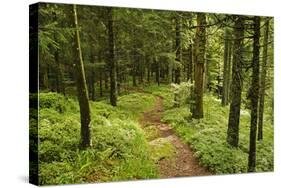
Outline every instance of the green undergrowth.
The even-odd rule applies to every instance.
[[[90,102],[92,122],[91,120],[92,147],[84,151],[79,150],[80,132],[80,126],[79,107],[77,101],[56,93],[40,93],[39,130],[39,180],[41,185],[60,184],[68,184],[90,182],[96,182],[120,180],[137,179],[153,178],[157,177],[157,171],[154,163],[154,159],[149,155],[150,147],[146,139],[144,132],[138,125],[137,120],[141,113],[151,108],[154,103],[155,98],[151,95],[147,94],[130,94],[119,98],[118,103],[118,107],[113,107],[105,101],[97,102]],[[36,131],[36,128],[30,130]],[[37,126],[35,124],[30,126]]]
[[[174,94],[172,92],[172,87],[169,85],[163,85],[159,86],[155,84],[152,84],[148,86],[143,88],[144,91],[152,93],[154,95],[159,96],[164,98],[165,100],[163,101],[164,109],[169,109],[173,107],[174,101]]]
[[[153,140],[149,143],[151,147],[150,146],[150,151],[152,159],[156,162],[160,161],[163,159],[171,159],[175,156],[176,152],[176,151],[175,147],[174,147],[169,139],[169,137],[161,138],[161,137]]]
[[[149,110],[153,106],[155,102],[155,98],[153,95],[145,93],[131,93],[133,94],[124,95],[118,98],[118,108],[123,111],[125,111],[131,115],[133,115],[133,118],[139,118],[142,112]]]
[[[229,107],[222,107],[220,100],[210,94],[206,94],[204,97],[204,118],[200,120],[191,119],[191,114],[188,105],[183,105],[178,108],[170,108],[165,110],[162,121],[171,125],[183,141],[191,145],[194,151],[195,156],[198,157],[201,164],[206,167],[212,172],[216,174],[241,173],[247,172],[247,168],[250,124],[250,114],[249,110],[242,109],[240,119],[239,147],[237,149],[230,146],[226,143],[226,136],[228,119]],[[270,112],[266,111],[265,113],[264,130],[264,137],[263,141],[257,141],[257,171],[262,172],[273,171],[273,127]],[[162,93],[165,100],[172,100],[166,92],[164,96],[163,91],[168,92],[167,87],[159,89],[155,88],[152,89],[154,93]]]

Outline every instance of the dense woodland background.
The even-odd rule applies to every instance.
[[[39,99],[39,179],[38,184],[57,184],[167,177],[161,174],[158,164],[163,158],[173,159],[176,148],[170,143],[151,144],[159,131],[154,126],[143,127],[140,120],[144,113],[152,109],[157,100],[163,100],[163,113],[161,110],[161,122],[170,126],[181,141],[192,148],[193,155],[210,174],[216,174],[273,171],[273,165],[273,51],[273,18],[266,17],[152,10],[40,3],[37,11],[30,13],[38,16],[38,31],[31,32],[31,37],[38,35],[39,61],[39,84],[40,88]],[[36,131],[32,134],[37,125],[36,114],[31,110],[31,144],[36,145],[37,140]],[[36,43],[31,49],[36,50]],[[31,94],[31,99],[38,96]]]

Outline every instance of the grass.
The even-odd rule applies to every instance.
[[[39,132],[39,180],[41,185],[67,184],[93,182],[121,180],[154,178],[158,176],[154,161],[150,155],[150,147],[146,139],[145,133],[138,125],[137,120],[141,115],[142,112],[148,110],[154,103],[155,97],[148,94],[130,94],[119,98],[118,107],[114,108],[107,101],[93,102],[90,103],[91,111],[91,119],[92,147],[84,151],[78,150],[80,135],[80,121],[78,104],[76,100],[68,98],[56,93],[40,93]],[[30,129],[35,131],[37,129]]]
[[[174,129],[179,137],[185,142],[191,145],[201,164],[206,167],[211,171],[216,174],[241,173],[247,172],[247,162],[248,158],[250,113],[246,108],[241,110],[239,139],[239,146],[237,149],[230,146],[226,143],[226,136],[228,119],[229,107],[222,107],[219,99],[210,94],[205,94],[204,99],[204,118],[200,120],[191,119],[191,114],[187,104],[183,104],[178,108],[172,108],[171,106],[167,105],[162,121],[171,125]],[[264,133],[264,137],[263,141],[257,142],[257,172],[262,172],[273,171],[273,127],[271,119],[270,111],[266,111],[265,114]],[[170,93],[166,86],[162,88],[152,87],[148,89],[159,95],[163,96],[167,104],[172,103],[167,101],[173,100],[172,93]]]

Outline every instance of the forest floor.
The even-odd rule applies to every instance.
[[[90,101],[91,114],[92,147],[86,150],[75,150],[80,142],[80,125],[79,104],[77,100],[54,92],[40,92],[40,116],[39,127],[36,119],[31,119],[31,135],[34,142],[38,141],[38,134],[40,141],[39,177],[41,185],[72,184],[76,183],[97,182],[120,181],[136,179],[147,179],[209,175],[214,174],[223,174],[246,173],[248,164],[248,154],[250,122],[250,114],[248,109],[242,109],[240,119],[240,143],[238,148],[232,148],[225,142],[228,122],[229,106],[222,107],[219,99],[211,94],[204,95],[204,105],[205,111],[204,118],[199,120],[192,119],[186,97],[182,99],[179,107],[174,106],[174,94],[170,86],[161,86],[154,85],[147,87],[126,88],[126,93],[118,98],[118,106],[113,108],[107,100]],[[267,109],[265,118],[264,135],[264,140],[257,143],[257,172],[272,172],[274,168],[273,147],[273,130],[271,108]],[[31,118],[38,118],[38,110],[31,109]],[[38,95],[34,95],[34,100],[38,99]],[[38,171],[34,171],[35,175],[38,176]]]
[[[163,157],[158,160],[157,164],[159,172],[161,178],[177,177],[190,176],[202,176],[212,174],[208,170],[200,165],[198,159],[194,157],[193,152],[189,145],[183,143],[173,130],[170,125],[165,123],[161,122],[161,119],[163,115],[164,110],[163,103],[163,98],[160,96],[156,96],[156,101],[152,109],[148,111],[143,113],[143,115],[139,121],[141,125],[145,130],[148,126],[156,128],[156,129],[159,134],[148,142],[153,145],[161,140],[164,140],[170,143],[175,149],[175,153],[173,157]]]

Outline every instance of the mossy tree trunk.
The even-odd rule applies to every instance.
[[[91,142],[90,125],[91,118],[90,117],[90,113],[89,100],[86,82],[85,75],[84,67],[83,63],[81,47],[80,42],[79,28],[77,16],[77,9],[76,5],[73,5],[73,25],[75,28],[75,38],[73,48],[74,62],[76,70],[76,75],[77,91],[80,110],[81,128],[81,144],[80,142],[81,149],[84,149],[90,146]]]
[[[250,93],[249,97],[251,102],[251,116],[250,137],[249,150],[248,167],[248,172],[255,172],[256,170],[256,141],[257,133],[256,135],[257,129],[258,108],[259,94],[259,60],[260,46],[259,42],[260,38],[260,17],[255,16],[257,17],[254,17],[254,29],[253,48],[253,52],[252,73],[252,80]]]
[[[205,55],[206,35],[206,27],[205,29],[206,21],[206,15],[203,13],[198,13],[197,16],[196,40],[195,43],[195,70],[194,74],[195,82],[194,95],[195,103],[194,110],[192,116],[193,118],[198,119],[203,118],[203,90],[204,84],[203,80],[204,76],[204,64],[205,60],[204,59]]]
[[[239,137],[239,124],[240,118],[241,96],[243,82],[242,73],[242,62],[243,64],[242,55],[243,48],[244,26],[244,17],[242,16],[234,16],[235,21],[234,30],[234,35],[233,56],[232,75],[231,94],[232,92],[231,101],[229,115],[228,123],[227,136],[227,141],[231,146],[238,147]]]

